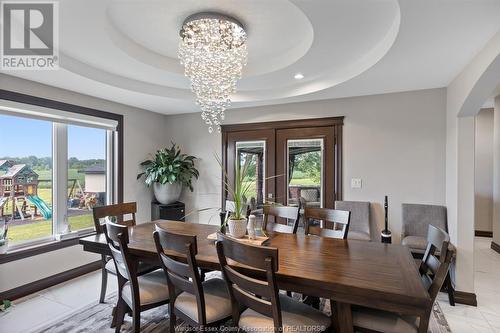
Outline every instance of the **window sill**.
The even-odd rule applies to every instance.
[[[0,255],[0,264],[2,264],[34,256],[53,251],[72,246],[79,244],[79,239],[93,234],[96,232],[91,232],[74,238],[65,240],[57,241],[52,241],[41,244],[19,248],[5,254]]]

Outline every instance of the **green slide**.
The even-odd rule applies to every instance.
[[[39,196],[35,195],[33,196],[26,196],[26,199],[37,207],[40,212],[45,219],[48,220],[52,218],[52,212],[50,208],[47,205]]]

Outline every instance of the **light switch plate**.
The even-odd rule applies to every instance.
[[[359,189],[362,188],[362,179],[358,178],[352,178],[351,181],[351,188],[355,189]]]

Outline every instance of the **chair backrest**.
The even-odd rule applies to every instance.
[[[137,270],[133,260],[131,257],[128,247],[129,240],[128,227],[107,221],[103,226],[103,228],[110,251],[116,268],[119,285],[123,285],[126,281],[130,281],[132,288],[131,287],[133,300],[140,302],[139,297],[139,290],[137,276]]]
[[[291,233],[296,234],[300,217],[300,207],[294,206],[286,206],[268,205],[264,205],[263,210],[264,218],[262,228],[264,230],[271,231],[275,231],[283,233]],[[273,217],[271,222],[270,217]]]
[[[350,216],[349,231],[353,231],[365,233],[371,236],[370,223],[370,202],[352,201],[335,201],[335,209],[347,211],[351,212]]]
[[[341,239],[347,239],[350,221],[350,212],[348,211],[339,210],[324,208],[316,208],[306,207],[304,210],[305,232],[306,235],[313,235]],[[314,225],[312,220],[321,221],[323,222],[319,225]]]
[[[206,324],[205,300],[203,291],[202,282],[195,257],[197,253],[197,237],[193,235],[180,234],[167,231],[156,225],[153,235],[158,255],[163,269],[166,275],[169,289],[170,303],[174,307],[176,297],[182,292],[186,292],[195,295],[197,300],[198,314],[199,324]],[[165,250],[173,251],[176,255],[166,255]]]
[[[422,282],[427,289],[432,300],[434,301],[445,280],[451,262],[454,254],[454,250],[450,244],[450,237],[445,231],[432,225],[429,225],[427,238],[428,244],[421,263],[419,270],[421,274]]]
[[[276,280],[275,274],[278,270],[278,249],[273,247],[251,245],[242,243],[227,237],[219,233],[216,245],[219,260],[224,278],[228,286],[228,289],[231,299],[233,311],[233,322],[239,323],[240,305],[250,308],[266,316],[272,315],[276,333],[282,326],[281,308],[279,298],[279,291]],[[228,265],[227,258],[231,259],[231,263],[235,262],[262,271],[262,275],[259,277],[245,275],[243,271],[238,271]]]
[[[447,232],[448,231],[447,220],[447,207],[435,205],[414,204],[402,203],[402,220],[403,228],[402,226],[403,237],[410,236],[415,236],[426,237],[428,227],[430,224]]]
[[[117,217],[117,223],[126,226],[132,226],[136,225],[136,218],[137,206],[135,202],[130,202],[128,203],[123,203],[104,206],[96,207],[93,208],[93,217],[95,229],[98,234],[102,233],[103,231],[101,220],[102,219],[113,216]],[[131,215],[132,218],[128,220],[123,219],[127,215]]]

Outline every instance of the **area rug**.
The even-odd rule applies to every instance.
[[[65,318],[41,330],[35,331],[42,333],[111,333],[115,331],[109,327],[111,320],[111,315],[114,304],[116,304],[116,294],[107,298],[105,304],[95,303],[76,311]],[[148,333],[164,333],[169,332],[168,305],[167,305],[141,313],[141,332]],[[435,302],[432,315],[429,326],[429,333],[451,333],[449,326],[439,304]],[[120,332],[126,333],[131,332],[131,318],[126,315],[124,324]],[[320,307],[325,313],[330,314],[329,303],[322,300]],[[177,324],[176,332],[182,332],[187,331],[180,321]]]

